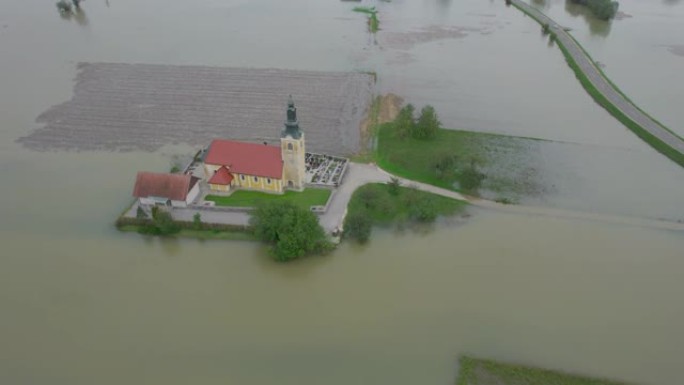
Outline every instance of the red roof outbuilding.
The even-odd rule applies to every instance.
[[[182,201],[186,200],[187,195],[192,188],[197,183],[199,179],[190,175],[171,174],[165,173],[139,172],[137,175],[133,193],[134,197],[138,198],[157,197],[166,198],[171,200]]]
[[[278,179],[282,179],[283,164],[280,146],[274,146],[227,140],[216,139],[212,141],[204,161],[207,164],[225,166],[232,173],[234,173]]]
[[[208,183],[212,184],[221,185],[230,185],[234,177],[228,170],[225,166],[221,166],[214,174],[209,180]]]

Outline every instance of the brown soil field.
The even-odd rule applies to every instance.
[[[360,123],[371,102],[374,89],[374,78],[371,74],[262,69],[103,63],[80,63],[75,81],[74,96],[70,101],[51,107],[37,118],[42,127],[16,141],[33,150],[120,151],[154,151],[167,144],[207,145],[213,138],[222,138],[273,143],[277,141],[286,116],[287,95],[292,95],[296,104],[301,128],[306,135],[307,150],[338,155],[349,155],[357,152],[361,146]]]

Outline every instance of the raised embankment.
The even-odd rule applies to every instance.
[[[616,87],[597,66],[593,60],[572,36],[553,20],[535,8],[520,0],[506,0],[514,6],[534,19],[543,26],[548,25],[548,31],[555,38],[569,65],[574,71],[577,77],[587,91],[595,100],[599,104],[642,139],[658,151],[677,163],[684,168],[684,140],[657,121],[639,108]]]

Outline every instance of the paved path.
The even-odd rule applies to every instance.
[[[372,164],[363,164],[350,162],[342,184],[336,191],[326,212],[320,216],[320,223],[326,231],[331,232],[341,228],[345,217],[348,203],[354,191],[358,188],[365,184],[372,183],[384,183],[389,182],[392,175]],[[468,201],[465,197],[456,192],[426,184],[398,178],[403,186],[413,186],[420,190],[429,192],[459,200]]]
[[[551,30],[555,35],[558,43],[564,47],[580,69],[599,92],[611,103],[620,110],[630,119],[668,146],[684,155],[684,140],[657,122],[639,109],[613,86],[599,69],[594,62],[568,32],[563,29],[560,25],[538,10],[521,0],[510,0],[513,4],[523,10],[543,25],[548,24]]]

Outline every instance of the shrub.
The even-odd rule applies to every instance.
[[[287,261],[315,253],[319,253],[329,250],[331,246],[327,239],[324,231],[320,225],[315,214],[307,210],[300,208],[292,203],[284,201],[285,202],[270,202],[256,208],[252,213],[250,223],[253,227],[255,235],[261,240],[271,246],[271,254],[276,261]]]
[[[460,186],[463,190],[469,191],[473,192],[479,189],[483,181],[486,177],[484,173],[479,172],[475,166],[474,162],[471,162],[470,166],[465,169],[461,172],[459,180]]]
[[[434,161],[434,167],[436,176],[440,179],[445,180],[452,180],[454,177],[457,160],[457,156],[451,153],[442,153],[444,154],[437,155]]]
[[[200,230],[202,227],[201,214],[198,212],[193,215],[193,229],[198,230]]]
[[[396,196],[401,192],[400,186],[401,188],[401,182],[398,178],[394,177],[391,177],[389,182],[387,183],[389,187],[388,186],[388,191],[391,195]]]
[[[424,199],[420,199],[416,203],[409,207],[409,217],[413,220],[419,222],[427,223],[435,221],[438,215],[437,209],[434,204],[432,200]]]
[[[157,234],[162,235],[168,235],[176,233],[180,231],[180,226],[175,223],[170,213],[166,211],[162,210],[158,210],[156,214],[153,219],[154,226],[156,226]]]
[[[148,217],[147,213],[145,211],[142,207],[138,205],[136,212],[136,218],[139,219],[147,219]]]
[[[344,227],[344,237],[354,239],[360,243],[365,243],[369,240],[372,230],[372,220],[367,211],[358,211],[360,212],[351,213],[345,218]]]

